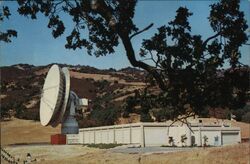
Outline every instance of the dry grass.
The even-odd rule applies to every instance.
[[[145,156],[142,159],[142,163],[149,164],[160,163],[179,164],[177,163],[194,164],[245,164],[249,164],[250,159],[249,144],[250,143],[245,143],[243,144],[235,145],[216,148],[209,148],[201,150],[197,150],[186,152],[180,152],[165,154],[166,155],[160,154],[156,154]]]
[[[140,115],[139,114],[131,113],[129,114],[129,118],[124,118],[122,117],[118,118],[118,121],[117,119],[116,124],[123,124],[136,123],[140,122]]]
[[[1,122],[1,145],[15,144],[26,143],[33,143],[46,142],[50,142],[50,135],[60,133],[60,126],[56,127],[57,128],[48,127],[44,127],[38,122],[33,121],[29,120],[24,120],[13,118],[12,121],[5,121]]]
[[[73,163],[86,163],[91,164],[106,163],[115,164],[119,163],[126,164],[136,164],[140,163],[145,164],[206,164],[249,164],[250,157],[249,148],[249,143],[235,145],[215,148],[195,149],[190,151],[176,152],[167,153],[147,154],[137,154],[113,153],[107,150],[104,150],[93,148],[84,147],[79,145],[72,146],[68,145],[60,146],[33,146],[11,147],[6,148],[8,152],[9,152],[17,158],[24,160],[27,153],[31,153],[32,157],[37,159],[38,163],[47,163],[51,164],[56,163],[66,163],[64,164]]]
[[[231,122],[232,126],[240,127],[241,129],[241,138],[250,138],[250,124],[249,123],[237,122],[233,122],[235,121]]]
[[[70,71],[70,76],[76,78],[80,79],[83,78],[91,78],[95,80],[95,81],[102,80],[112,81],[119,80],[119,78],[115,77],[110,76],[112,75],[97,74],[83,73],[72,71]]]
[[[127,82],[123,79],[121,79],[117,77],[111,76],[113,75],[101,74],[97,74],[83,73],[72,71],[70,71],[70,76],[74,78],[80,79],[85,78],[90,78],[95,80],[96,81],[106,80],[110,82],[118,81],[120,83],[118,84],[123,84],[131,86],[136,86],[145,87],[146,84],[143,82]]]
[[[43,68],[45,69],[40,69],[40,70],[33,72],[37,75],[43,75],[47,74],[47,73],[49,70],[49,68]]]
[[[130,96],[134,96],[134,93],[130,93],[130,94],[125,95],[114,99],[113,101],[122,101],[129,97]]]

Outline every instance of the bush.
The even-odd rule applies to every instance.
[[[155,116],[156,121],[161,122],[161,121],[165,121],[166,120],[166,116],[167,112],[166,114],[166,109],[161,109],[163,108],[159,109],[153,109],[152,111],[154,118]]]
[[[133,110],[137,102],[135,97],[129,96],[126,100],[125,104],[123,108],[124,111],[123,116],[124,117],[126,118],[129,117],[129,112],[130,114]]]
[[[198,113],[200,117],[207,118],[209,117],[209,108],[207,108],[209,107],[205,108]]]
[[[124,111],[122,115],[123,118],[128,118],[129,116],[129,112],[125,111]]]
[[[40,121],[39,112],[39,110],[31,109],[26,109],[25,111],[24,109],[21,115],[21,118],[27,120],[29,120]]]
[[[85,119],[78,120],[79,128],[82,128],[95,127],[99,125],[97,123],[96,120],[89,118],[83,118]]]
[[[97,86],[99,90],[103,90],[109,86],[110,84],[111,83],[106,80],[102,80],[100,81],[96,81],[95,80],[94,85]]]
[[[150,115],[149,113],[141,113],[141,116],[140,121],[143,122],[153,122],[153,120]]]
[[[248,112],[242,117],[242,121],[248,123],[250,123],[250,112]]]
[[[17,118],[22,119],[24,118],[25,114],[24,115],[25,106],[22,104],[18,104],[20,105],[15,106],[16,116]]]
[[[98,126],[110,125],[114,125],[114,123],[117,119],[117,113],[116,109],[112,108],[109,107],[109,108],[104,109],[101,107],[97,108],[95,108],[91,113],[90,118],[95,120],[96,121]]]
[[[249,113],[250,109],[250,105],[245,105],[243,108],[237,109],[232,112],[235,116],[235,120],[240,121],[247,122],[246,117],[247,113]],[[244,116],[244,121],[243,119]]]
[[[2,81],[0,85],[0,88],[1,92],[6,92],[7,90],[7,85],[8,83],[4,81]]]
[[[233,112],[234,116],[235,114],[235,120],[240,121],[242,120],[242,116],[244,115],[244,110],[242,109],[238,109],[234,111]]]
[[[10,108],[7,106],[2,106],[1,104],[1,119],[8,118],[10,117],[9,110]]]

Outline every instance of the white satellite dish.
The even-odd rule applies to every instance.
[[[75,117],[75,113],[76,109],[79,105],[79,99],[77,95],[72,91],[70,91],[70,77],[68,69],[65,67],[61,69],[58,65],[53,65],[48,72],[45,81],[42,92],[40,103],[40,120],[42,125],[45,126],[51,125],[52,127],[56,127],[60,123],[62,123],[62,134],[77,134],[79,129],[78,124]]]

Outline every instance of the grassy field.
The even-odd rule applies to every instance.
[[[14,118],[10,121],[5,121],[1,122],[1,146],[5,146],[10,144],[14,144],[33,143],[39,143],[50,142],[50,137],[52,134],[56,134],[61,132],[61,127],[59,126],[55,128],[49,127],[51,126],[45,127],[43,127],[38,121],[24,120]]]

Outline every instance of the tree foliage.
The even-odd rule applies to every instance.
[[[248,104],[242,108],[237,109],[232,112],[233,114],[234,116],[235,114],[235,120],[238,121],[246,122],[250,122],[250,116],[249,118],[250,114],[249,115],[250,111],[250,105]]]
[[[91,118],[96,121],[96,125],[98,126],[109,125],[114,125],[114,124],[117,119],[117,109],[113,108],[110,107],[106,108],[105,109],[100,106],[99,107],[95,107],[93,111],[91,111],[91,113],[90,118]]]
[[[123,113],[123,117],[129,117],[129,113],[132,113],[134,109],[134,108],[137,104],[137,100],[136,97],[130,96],[126,99],[125,105],[123,107],[124,112]]]
[[[68,1],[64,0],[50,1],[42,1],[18,0],[18,13],[36,20],[37,14],[41,13],[48,18],[48,26],[52,31],[52,35],[56,38],[62,35],[66,28],[61,17],[61,13],[66,14],[71,17],[74,25],[71,33],[66,38],[66,42],[65,47],[69,49],[86,48],[89,55],[101,56],[113,53],[118,45],[120,40],[124,47],[128,59],[133,66],[141,68],[147,71],[151,75],[162,92],[150,101],[159,107],[168,110],[173,118],[183,114],[201,114],[204,109],[208,107],[228,107],[234,109],[242,107],[248,99],[246,93],[249,89],[249,67],[244,67],[239,61],[241,54],[239,49],[241,45],[246,43],[248,39],[245,31],[248,27],[242,11],[240,11],[240,0],[234,0],[230,1],[224,0],[212,4],[208,20],[214,33],[213,35],[205,39],[200,35],[192,35],[188,18],[193,15],[187,8],[183,7],[177,9],[175,18],[166,25],[159,27],[157,32],[151,38],[143,40],[142,46],[139,54],[141,58],[148,59],[155,63],[151,65],[142,60],[138,60],[135,53],[132,42],[133,38],[152,27],[154,23],[150,23],[146,28],[139,30],[133,20],[137,1],[133,0],[78,0]],[[17,35],[13,31],[9,31],[9,33],[0,39],[7,42],[9,37]],[[10,14],[8,8],[4,6],[2,16],[8,17]],[[230,69],[222,70],[223,66],[229,64]],[[145,106],[144,110],[148,110]]]
[[[243,122],[250,123],[250,112],[248,112],[243,116],[242,120]]]
[[[1,119],[0,120],[3,120],[5,118],[10,118],[11,117],[9,113],[9,106],[5,105],[2,105],[1,103],[1,109],[0,113]]]
[[[17,33],[16,31],[12,29],[7,29],[9,30],[2,32],[4,31],[0,31],[0,41],[3,41],[9,43],[7,42],[11,42],[11,37],[17,37]],[[8,7],[6,6],[2,6],[2,9],[0,11],[0,22],[3,22],[5,18],[6,19],[10,19],[9,18],[11,14]]]

